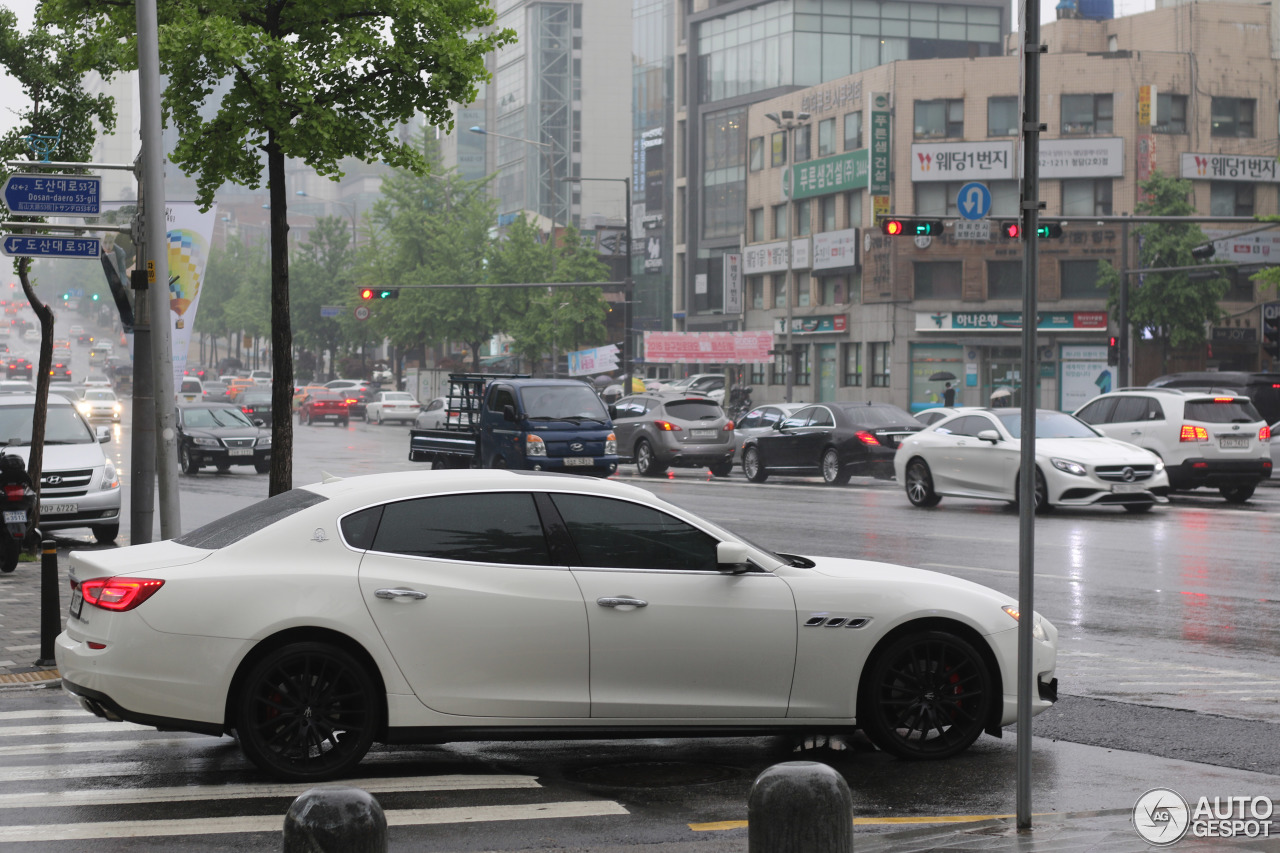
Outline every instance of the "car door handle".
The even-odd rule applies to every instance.
[[[1139,436],[1143,434],[1142,430],[1134,430],[1130,432],[1130,435],[1137,436]]]
[[[389,600],[400,598],[407,598],[415,600],[420,600],[428,598],[428,593],[412,589],[396,588],[383,588],[375,591],[375,596],[380,599]]]
[[[601,606],[610,608],[622,606],[646,607],[648,602],[642,599],[628,596],[610,596],[608,597],[602,597],[597,599],[597,604]]]

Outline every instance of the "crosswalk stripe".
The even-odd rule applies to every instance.
[[[88,789],[0,795],[0,809],[96,805],[145,804],[175,802],[283,797],[295,798],[314,785],[301,783],[265,783],[260,784],[182,786],[129,789]],[[372,794],[534,788],[541,788],[535,777],[523,775],[444,775],[381,779],[375,778],[343,781],[340,786],[360,788]]]
[[[148,821],[123,821],[14,826],[0,827],[0,843],[31,843],[43,841],[64,841],[115,838],[141,838],[265,832],[280,833],[283,825],[283,815],[220,817]],[[612,801],[573,801],[535,804],[392,810],[384,812],[389,826],[411,826],[628,815],[627,809]]]
[[[0,726],[0,737],[33,737],[58,736],[105,732],[110,731],[124,733],[143,731],[155,731],[154,727],[125,722],[87,722],[89,723],[58,724],[23,726]]]
[[[83,710],[33,710],[8,711],[0,712],[0,720],[35,719],[45,719],[79,717],[88,721],[95,720],[94,716]]]
[[[132,739],[71,743],[28,743],[9,746],[0,746],[0,756],[34,755],[53,756],[92,752],[131,752],[144,747],[155,747],[167,749],[181,748],[198,741],[208,744],[229,743],[230,739],[220,739],[197,735],[183,738],[166,737],[151,739]]]

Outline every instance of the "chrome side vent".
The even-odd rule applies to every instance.
[[[845,628],[861,628],[868,624],[870,620],[867,618],[852,618],[847,621]]]
[[[825,627],[832,628],[837,628],[842,626],[848,621],[847,617],[832,617],[825,622]]]
[[[815,615],[807,619],[804,624],[805,627],[814,627],[819,626],[825,623],[826,619],[826,615]]]

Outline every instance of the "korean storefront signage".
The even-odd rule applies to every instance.
[[[1181,157],[1181,177],[1185,179],[1200,180],[1216,180],[1250,182],[1280,183],[1280,177],[1277,173],[1277,161],[1275,156],[1248,156],[1236,155],[1183,153]]]
[[[743,274],[747,276],[786,271],[787,267],[787,243],[782,241],[774,243],[756,245],[747,247],[743,253]],[[805,238],[792,241],[794,253],[792,269],[808,269],[810,264],[809,251],[809,240]]]
[[[857,108],[862,100],[862,81],[858,80],[829,86],[807,95],[803,98],[801,106],[802,111],[814,114],[840,109]]]
[[[888,93],[871,93],[870,98],[870,166],[869,189],[872,196],[889,196],[891,191],[890,184],[891,139],[890,134],[890,101]]]
[[[718,332],[677,332],[645,331],[644,336],[645,362],[660,363],[751,364],[766,364],[772,362],[773,333],[764,331]]]
[[[1022,326],[1022,312],[939,312],[935,313],[919,312],[916,318],[916,331],[926,332],[953,331],[1011,332],[1020,331]],[[1038,329],[1044,331],[1105,331],[1107,327],[1107,312],[1046,312],[1039,315]]]
[[[913,144],[911,150],[911,178],[913,182],[926,182],[1011,179],[1015,178],[1013,150],[1015,144],[1011,141],[983,141],[985,142],[931,143]]]
[[[798,317],[792,317],[792,334],[807,334],[840,333],[847,330],[847,315],[837,315]],[[774,334],[785,334],[786,328],[786,318],[775,318],[774,323]]]
[[[869,156],[867,148],[853,151],[792,166],[791,186],[795,187],[795,198],[799,199],[867,187],[869,176]]]
[[[1149,180],[1158,168],[1157,151],[1157,137],[1152,134],[1144,134],[1137,137],[1137,164],[1136,177],[1139,183]]]
[[[1156,87],[1149,85],[1139,86],[1138,115],[1139,133],[1156,124],[1156,112],[1155,108],[1157,99]]]
[[[724,299],[723,310],[726,315],[734,315],[741,314],[743,309],[742,255],[736,253],[723,255],[723,289]]]
[[[1123,138],[1090,138],[1086,139],[1046,139],[1039,142],[1039,177],[1045,179],[1097,178],[1104,177],[1124,177]]]
[[[1271,231],[1234,236],[1228,231],[1205,229],[1204,233],[1213,243],[1215,250],[1214,259],[1247,263],[1271,263],[1280,258],[1280,233]]]
[[[812,267],[814,271],[844,268],[856,266],[857,262],[858,234],[857,229],[846,229],[844,230],[820,233],[813,236],[813,258]]]

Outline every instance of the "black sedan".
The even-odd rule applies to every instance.
[[[258,473],[266,473],[270,470],[271,442],[270,433],[258,427],[234,405],[196,403],[178,406],[177,413],[179,462],[183,473],[194,476],[205,465],[215,466],[220,473],[228,472],[232,465],[253,465]]]
[[[820,474],[827,484],[843,485],[855,474],[889,479],[893,478],[893,461],[897,447],[904,437],[925,427],[904,410],[890,404],[870,402],[834,402],[810,406],[799,410],[778,424],[772,432],[749,439],[742,449],[743,474],[752,482],[763,482],[772,473],[792,475]]]
[[[272,426],[272,396],[269,385],[261,390],[247,389],[238,395],[236,404],[245,415],[252,421],[256,422],[261,421],[260,425],[268,428]]]

